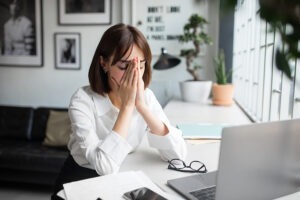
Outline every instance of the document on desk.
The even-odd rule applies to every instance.
[[[118,200],[119,199],[123,199],[122,195],[126,192],[142,187],[147,187],[156,192],[162,196],[168,199],[176,199],[177,197],[166,193],[163,191],[155,184],[141,171],[129,171],[125,172],[121,172],[116,174],[101,176],[94,178],[85,179],[85,180],[68,183],[63,185],[65,194],[67,200],[83,200],[81,199],[90,200],[95,200],[98,198],[105,200],[114,199]]]
[[[215,124],[197,123],[185,123],[181,124],[178,124],[177,127],[178,128],[181,130],[185,139],[221,139],[221,135],[223,127],[228,126],[230,125],[226,124]]]

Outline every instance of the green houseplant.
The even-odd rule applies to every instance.
[[[199,72],[198,71],[201,67],[199,64],[195,63],[195,60],[199,55],[201,51],[201,45],[206,44],[206,45],[210,45],[212,44],[212,40],[204,31],[204,27],[207,23],[208,24],[207,20],[203,17],[197,14],[192,14],[189,19],[188,21],[189,22],[184,25],[183,29],[184,33],[183,34],[179,36],[179,41],[185,43],[192,43],[194,47],[195,48],[183,49],[181,50],[180,55],[181,56],[185,57],[187,70],[192,76],[194,81],[196,81],[200,80]]]
[[[216,83],[213,84],[212,89],[212,100],[214,105],[221,105],[228,106],[232,104],[233,102],[233,94],[234,88],[232,84],[228,83],[228,79],[231,75],[232,70],[230,70],[226,69],[225,62],[225,56],[223,50],[220,50],[218,56],[214,58],[215,70],[216,79]]]
[[[201,45],[212,45],[212,40],[205,31],[205,27],[208,23],[205,18],[197,14],[192,14],[189,18],[187,23],[183,26],[183,34],[179,36],[179,41],[182,43],[188,43],[192,44],[192,48],[182,49],[179,56],[185,57],[186,63],[186,69],[189,74],[193,77],[192,81],[181,82],[180,87],[183,100],[188,101],[205,101],[208,97],[210,93],[211,89],[212,82],[200,81],[199,69],[202,68],[200,64],[197,63],[197,60],[201,51]]]

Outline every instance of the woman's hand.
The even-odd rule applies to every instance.
[[[140,61],[137,57],[137,73],[138,77],[137,86],[137,93],[135,103],[136,107],[139,112],[143,109],[144,109],[146,105],[144,95],[144,86],[143,75],[140,68]]]
[[[119,84],[117,82],[114,78],[112,78],[116,85],[117,84],[119,87],[118,91],[121,101],[121,108],[124,107],[128,107],[128,106],[133,108],[135,105],[135,101],[136,97],[138,80],[137,63],[137,59],[133,59],[126,70]]]

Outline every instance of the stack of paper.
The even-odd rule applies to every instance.
[[[227,126],[229,125],[221,124],[212,124],[192,123],[187,123],[185,124],[178,124],[177,127],[182,131],[184,139],[221,139],[221,136],[223,127]]]
[[[163,191],[148,178],[143,172],[139,171],[129,171],[127,172],[123,172],[116,174],[106,175],[74,182],[64,184],[64,194],[60,192],[60,196],[65,196],[64,198],[68,200],[83,200],[81,199],[90,200],[96,200],[98,197],[104,200],[115,199],[113,200],[123,199],[122,195],[126,192],[142,187],[147,187],[155,192],[168,199],[175,199],[177,198],[168,194]]]

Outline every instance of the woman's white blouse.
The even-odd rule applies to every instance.
[[[93,169],[100,175],[109,174],[118,172],[121,165],[128,153],[134,151],[142,141],[144,136],[147,135],[148,140],[150,147],[157,148],[163,160],[168,160],[176,158],[184,159],[186,155],[186,146],[180,130],[170,125],[170,124],[159,103],[150,89],[145,89],[145,99],[152,113],[163,121],[169,130],[168,134],[164,136],[159,136],[151,133],[141,115],[135,110],[134,110],[127,138],[124,138],[112,130],[118,115],[119,111],[111,102],[108,96],[103,96],[93,92],[89,86],[86,86],[78,89],[72,97],[69,107],[69,114],[72,126],[72,132],[68,147],[75,161],[81,166]]]

